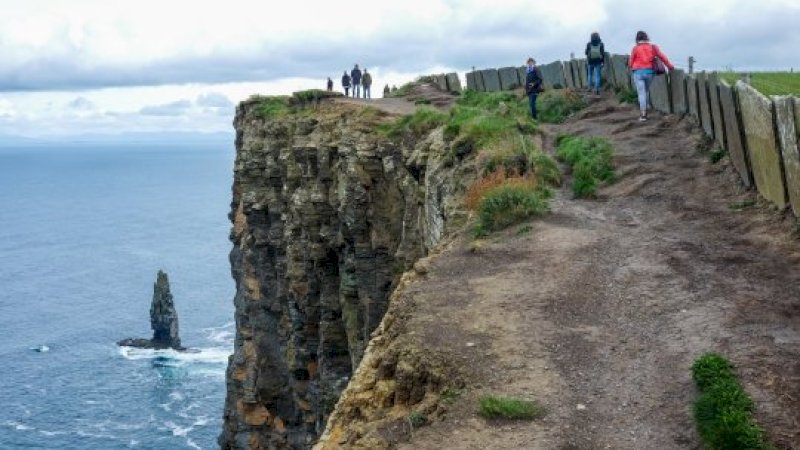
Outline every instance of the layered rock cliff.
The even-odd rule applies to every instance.
[[[370,336],[385,314],[390,296],[403,272],[436,245],[447,233],[465,223],[460,201],[470,166],[458,163],[443,141],[441,129],[421,136],[388,139],[376,130],[379,123],[391,120],[378,110],[329,100],[315,105],[291,106],[286,113],[275,114],[265,106],[268,99],[255,97],[239,105],[234,123],[237,134],[232,208],[231,256],[232,274],[236,284],[235,307],[236,331],[235,349],[228,366],[224,427],[219,444],[225,449],[307,448],[318,438],[338,398],[362,358]]]

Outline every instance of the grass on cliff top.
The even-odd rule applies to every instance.
[[[800,96],[800,73],[782,72],[754,72],[752,75],[752,86],[764,95],[791,95]],[[732,85],[741,78],[741,74],[734,72],[723,72],[719,74],[720,78]]]
[[[721,355],[714,353],[707,353],[698,358],[692,366],[692,377],[701,392],[694,405],[694,416],[697,428],[705,447],[711,450],[775,450],[772,446],[766,442],[763,430],[755,423],[752,417],[754,403],[739,381],[732,364]]]
[[[392,138],[397,138],[406,134],[410,134],[416,137],[421,137],[438,127],[444,125],[447,119],[447,115],[437,109],[430,107],[420,107],[412,114],[405,115],[394,121],[378,125],[377,130],[386,136]]]
[[[530,119],[528,111],[527,100],[512,92],[485,93],[468,90],[464,92],[450,112],[449,120],[445,129],[445,139],[455,143],[454,147],[465,146],[478,148],[509,136],[515,136],[520,133],[533,134],[536,130],[534,122]]]
[[[530,175],[522,176],[506,172],[503,168],[477,179],[467,190],[465,202],[468,208],[477,212],[478,219],[473,229],[474,237],[481,237],[531,217],[544,214],[549,211],[549,201],[552,197],[552,191],[545,186],[540,185],[534,177]]]
[[[562,123],[569,117],[587,106],[585,99],[578,93],[570,89],[562,89],[558,90],[550,89],[540,95],[538,99],[537,105],[539,120],[546,123]]]
[[[594,137],[589,138],[572,136],[562,136],[559,140],[556,156],[562,161],[571,167],[573,176],[572,189],[575,197],[580,198],[594,197],[597,188],[603,183],[612,183],[615,179],[615,175],[613,163],[613,148],[608,140],[604,138]]]
[[[343,96],[340,93],[330,92],[318,89],[311,89],[302,91],[295,92],[290,96],[269,96],[257,97],[259,103],[256,110],[256,114],[263,119],[268,119],[286,116],[291,114],[309,105],[316,104],[325,99]]]
[[[480,397],[478,413],[483,417],[489,419],[528,420],[533,420],[543,416],[545,411],[537,402],[497,396],[489,396]]]

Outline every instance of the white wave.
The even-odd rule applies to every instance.
[[[56,431],[52,431],[40,430],[39,431],[42,435],[50,437],[64,435],[69,434],[66,432]]]
[[[194,449],[199,450],[203,450],[202,447],[201,447],[194,442],[191,438],[187,438],[187,440],[186,442],[188,446]]]
[[[31,347],[30,350],[41,353],[45,353],[50,351],[50,347],[46,345],[43,344],[35,347]]]
[[[153,360],[158,359],[162,365],[180,367],[190,364],[214,364],[222,365],[227,364],[228,358],[232,352],[232,348],[216,347],[193,349],[184,352],[180,352],[172,349],[156,350],[121,346],[118,353],[127,360]]]
[[[3,423],[3,425],[14,429],[20,431],[24,431],[35,430],[35,428],[15,421],[7,421]]]
[[[178,425],[171,421],[168,421],[163,424],[171,431],[173,436],[180,437],[186,437],[190,431],[194,430],[194,426],[182,427]]]

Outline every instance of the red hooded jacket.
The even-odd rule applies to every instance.
[[[671,71],[674,67],[667,57],[660,50],[656,45],[644,42],[636,45],[632,50],[629,62],[630,70],[653,69],[653,60],[657,55]]]

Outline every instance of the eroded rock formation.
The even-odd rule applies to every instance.
[[[167,274],[159,270],[154,287],[154,292],[150,310],[151,326],[153,333],[152,339],[127,339],[117,342],[121,346],[128,346],[140,348],[165,349],[170,348],[178,350],[183,350],[179,336],[178,318],[170,288]]]
[[[464,224],[461,195],[472,168],[456,160],[443,141],[441,129],[426,135],[389,140],[376,132],[376,124],[386,120],[378,110],[328,101],[309,109],[270,119],[261,118],[263,99],[254,98],[239,105],[234,123],[237,133],[231,222],[233,248],[230,257],[236,287],[235,304],[236,334],[235,349],[228,366],[224,429],[219,440],[222,449],[307,448],[317,439],[338,398],[361,359],[371,334],[386,312],[388,300],[402,273],[442,239],[447,231]]]

